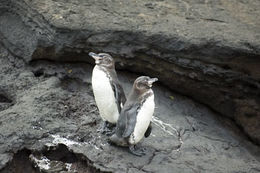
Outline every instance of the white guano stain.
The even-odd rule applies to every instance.
[[[61,144],[63,144],[67,146],[78,145],[82,145],[80,143],[72,140],[66,139],[68,138],[61,137],[58,135],[52,135],[53,139],[54,138],[52,142],[52,143],[56,145]]]
[[[183,144],[183,142],[178,131],[172,124],[166,123],[159,119],[158,117],[154,116],[152,118],[152,122],[161,129],[168,134],[172,136],[177,136],[181,144]]]
[[[35,156],[31,155],[30,154],[30,158],[36,165],[40,170],[49,170],[51,168],[50,165],[50,161],[47,157],[43,156],[39,159],[38,160]]]

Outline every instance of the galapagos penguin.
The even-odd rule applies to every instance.
[[[103,126],[101,129],[101,133],[110,134],[114,132],[110,128],[116,124],[122,108],[126,100],[126,98],[123,89],[120,84],[115,70],[115,63],[113,58],[109,54],[105,53],[96,54],[90,51],[89,55],[95,59],[95,66],[92,73],[92,86],[95,99],[101,117],[104,122]]]
[[[145,154],[145,151],[141,148],[139,148],[135,145],[144,137],[148,137],[151,132],[151,121],[155,106],[154,99],[154,94],[151,88],[153,83],[157,81],[157,78],[151,78],[147,76],[141,76],[136,79],[133,85],[132,89],[122,110],[120,114],[119,118],[117,122],[116,132],[109,138],[109,142],[121,146],[128,146],[131,153],[138,156],[141,156]]]

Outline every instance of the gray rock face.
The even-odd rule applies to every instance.
[[[38,0],[32,1],[26,0],[1,1],[0,32],[1,42],[15,55],[24,58],[27,62],[38,59],[46,59],[58,61],[83,61],[92,62],[87,55],[88,51],[106,52],[110,53],[118,60],[117,68],[159,77],[160,81],[172,89],[195,99],[209,106],[216,111],[235,120],[252,139],[259,144],[260,138],[260,115],[259,110],[260,82],[260,13],[259,8],[260,4],[259,0],[245,1],[225,0],[217,2],[213,0],[204,1],[198,0],[192,0],[177,1],[163,0],[124,2],[118,0],[114,1],[98,1],[62,0],[58,1],[50,0],[44,1]]]

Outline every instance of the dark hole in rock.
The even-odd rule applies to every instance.
[[[247,86],[251,89],[249,90],[253,89],[251,90],[257,90],[258,88],[259,87],[255,84],[251,83],[247,83]]]
[[[48,159],[53,160],[60,161],[68,163],[74,163],[78,161],[78,160],[75,154],[68,150],[67,146],[63,145],[64,144],[59,144],[58,146],[53,149],[48,150],[44,152],[43,151],[43,155],[45,155]]]
[[[226,70],[231,70],[231,67],[227,65],[223,65],[222,68]]]
[[[13,159],[4,169],[0,171],[2,173],[38,173],[40,172],[36,170],[31,163],[29,159],[29,155],[31,154],[31,151],[27,149],[23,149],[15,154],[14,155]]]
[[[11,105],[12,107],[12,100],[5,96],[5,94],[1,94],[0,92],[0,111],[2,111],[9,108]]]
[[[42,151],[31,151],[27,149],[22,150],[17,152],[14,156],[11,162],[4,168],[0,172],[3,173],[37,173],[44,172],[48,173],[53,172],[66,172],[89,173],[99,173],[103,172],[94,167],[92,162],[82,154],[76,154],[71,151],[63,144],[59,144],[58,146],[54,146],[49,148]],[[47,170],[42,169],[34,162],[32,158],[39,160],[42,158],[47,158],[48,166]],[[41,161],[40,165],[44,167],[43,164],[47,164]],[[70,169],[66,167],[69,165]]]
[[[58,146],[51,147],[37,154],[41,154],[48,158],[51,161],[59,161],[65,164],[66,164],[70,163],[71,165],[70,171],[74,171],[80,173],[99,173],[103,172],[91,165],[94,164],[83,155],[81,154],[76,154],[69,150],[67,146],[63,144],[59,144]]]
[[[250,118],[258,116],[256,114],[250,113],[246,113],[246,115],[245,113],[246,117]]]
[[[10,103],[13,101],[11,100],[4,95],[5,94],[0,94],[0,103]]]
[[[43,69],[39,69],[33,72],[35,77],[39,77],[43,75],[44,75],[44,73]]]

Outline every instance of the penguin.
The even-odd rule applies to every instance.
[[[152,84],[158,80],[157,78],[151,78],[147,76],[141,76],[136,79],[134,83],[131,91],[117,121],[117,125],[115,133],[110,137],[108,142],[116,145],[121,146],[129,147],[129,151],[133,154],[139,156],[145,155],[145,151],[144,148],[139,148],[136,146],[140,141],[143,137],[149,137],[152,130],[151,121],[154,111],[155,106],[154,99],[154,94],[152,89]]]
[[[122,87],[119,82],[115,69],[115,63],[113,58],[109,54],[105,53],[96,54],[90,51],[89,56],[95,59],[95,66],[92,73],[92,86],[95,100],[101,117],[104,122],[103,126],[100,131],[108,135],[112,133],[111,127],[115,126],[123,106],[126,101],[126,98]]]

